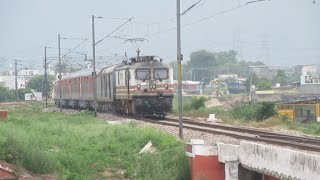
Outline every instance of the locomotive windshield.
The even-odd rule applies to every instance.
[[[163,79],[167,79],[168,77],[168,69],[154,69],[154,79],[163,80]]]
[[[136,71],[137,79],[142,80],[150,79],[150,70],[148,69],[139,69]]]

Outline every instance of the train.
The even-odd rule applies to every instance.
[[[77,72],[71,73],[62,77],[54,83],[53,92],[53,98],[56,105],[65,108],[94,109],[94,73],[96,73],[96,82],[97,110],[103,112],[115,112],[127,115],[142,116],[157,116],[164,117],[172,112],[172,102],[174,93],[173,88],[173,70],[171,66],[163,62],[161,58],[157,56],[139,56],[139,52],[138,55],[127,60],[125,60],[118,64],[108,65],[98,69],[94,72],[88,69],[81,70]]]

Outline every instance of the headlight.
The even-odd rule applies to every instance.
[[[156,85],[153,85],[153,89],[156,89]]]
[[[165,84],[165,89],[168,89],[168,84]]]
[[[141,89],[141,85],[139,83],[137,86],[137,90],[140,90]]]

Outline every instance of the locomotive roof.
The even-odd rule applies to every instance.
[[[65,75],[62,76],[62,79],[66,79],[79,77],[86,76],[91,76],[92,74],[92,68],[85,68],[87,69],[78,70],[80,71],[73,72],[69,74]],[[97,74],[98,74],[105,69],[109,67],[117,66],[115,65],[105,65],[107,66],[99,67],[96,69]]]
[[[137,61],[137,58],[132,58],[129,60],[133,61],[125,64],[124,63],[120,64],[112,64],[106,65],[102,67],[98,67],[96,70],[97,75],[98,74],[102,74],[111,72],[116,68],[124,69],[127,68],[135,69],[140,68],[158,68],[156,67],[163,68],[170,68],[171,66],[162,62],[161,58],[160,61],[155,58],[159,58],[156,56],[141,56]],[[91,76],[92,74],[92,68],[87,68],[62,76],[62,79],[67,79],[85,76]]]

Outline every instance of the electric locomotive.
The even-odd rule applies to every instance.
[[[172,112],[173,86],[173,70],[168,64],[164,64],[162,59],[156,56],[139,56],[139,52],[137,56],[124,61],[120,64],[106,66],[97,70],[96,77],[97,109],[103,112],[119,112],[127,115],[144,116],[155,115],[163,117]],[[87,69],[63,76],[61,81],[56,81],[54,87],[54,96],[55,104],[59,106],[73,108],[93,108],[94,94],[94,78],[91,71]],[[61,92],[61,103],[60,100],[60,90]]]

